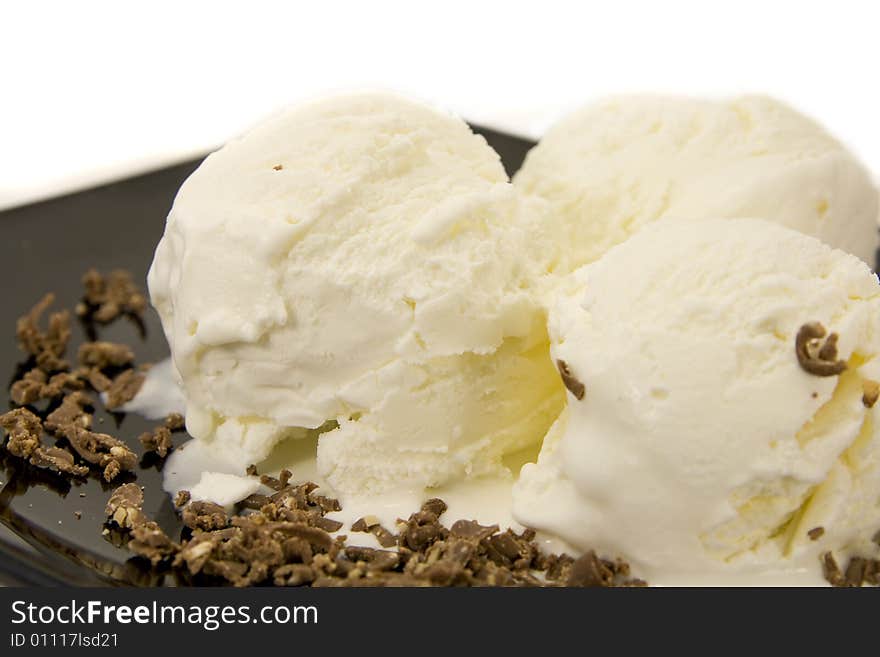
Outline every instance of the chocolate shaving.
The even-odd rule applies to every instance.
[[[131,471],[137,463],[137,457],[123,442],[116,438],[107,434],[90,431],[74,424],[67,424],[63,429],[63,433],[79,456],[88,462],[104,468],[103,475],[104,479],[109,482],[116,478],[122,471]]]
[[[866,379],[862,381],[863,392],[862,401],[865,407],[872,408],[880,397],[880,383],[873,380]]]
[[[6,444],[6,449],[10,454],[26,459],[34,466],[47,469],[74,476],[84,476],[89,472],[87,467],[76,464],[74,456],[68,450],[58,447],[47,447],[42,444],[43,425],[38,416],[23,408],[18,408],[10,411],[0,416],[0,425],[6,430],[8,437]]]
[[[53,400],[63,395],[66,391],[81,390],[84,386],[83,380],[76,374],[61,372],[50,377],[42,370],[37,367],[25,373],[22,378],[12,384],[10,391],[10,398],[16,405],[29,405],[44,399]]]
[[[400,559],[396,552],[385,550],[379,550],[365,547],[349,546],[344,549],[344,554],[345,558],[355,563],[357,567],[363,568],[366,572],[383,572],[391,570],[397,567]]]
[[[6,448],[8,452],[21,458],[29,458],[40,445],[43,428],[40,418],[27,409],[19,408],[10,411],[0,416],[0,424],[7,433],[8,437]]]
[[[240,561],[236,561],[219,559],[211,559],[205,561],[203,568],[204,573],[208,575],[222,578],[232,583],[236,586],[243,587],[255,582],[259,581],[258,576],[252,574],[248,574],[249,567],[253,567],[257,571],[262,573],[265,569],[265,564],[254,562],[252,566]]]
[[[166,428],[173,432],[181,431],[185,429],[185,418],[179,413],[170,413],[165,419],[164,423]]]
[[[823,536],[825,532],[824,527],[817,527],[810,529],[807,533],[808,537],[813,541],[817,540]]]
[[[494,535],[484,540],[488,558],[498,565],[517,570],[527,569],[533,561],[536,555],[536,551],[530,540],[520,536],[508,529],[506,532]]]
[[[434,498],[424,502],[419,511],[411,515],[407,521],[401,521],[403,525],[399,538],[400,545],[414,551],[423,551],[433,543],[446,537],[448,530],[440,524],[439,517],[447,508],[445,503],[441,500]]]
[[[850,559],[844,574],[844,585],[848,587],[861,587],[869,560],[859,557],[854,557]]]
[[[370,533],[374,535],[381,546],[386,548],[394,546],[398,544],[398,537],[389,531],[381,525],[379,519],[374,516],[366,516],[357,520],[351,527],[351,532]]]
[[[811,374],[824,377],[839,375],[846,369],[846,361],[837,360],[837,343],[838,337],[836,333],[832,333],[826,337],[827,332],[824,326],[818,322],[812,322],[802,325],[797,334],[795,344],[795,350],[798,361],[803,370]],[[825,338],[824,343],[821,338]]]
[[[314,493],[308,493],[308,499],[310,503],[320,508],[323,513],[333,512],[341,510],[341,505],[337,499]]]
[[[139,436],[138,440],[144,448],[145,452],[155,452],[159,457],[164,458],[173,447],[173,443],[171,435],[171,431],[167,426],[163,425],[157,427],[150,432],[145,432]]]
[[[142,515],[142,508],[144,499],[142,490],[135,483],[129,483],[116,488],[111,495],[105,508],[105,512],[109,519],[119,527],[125,529],[129,529],[136,525],[146,522],[146,518]]]
[[[850,558],[845,570],[841,569],[831,552],[825,552],[820,557],[825,579],[834,587],[860,587],[864,584],[875,585],[880,584],[880,560],[863,558],[857,556]]]
[[[310,501],[310,495],[317,487],[315,483],[308,482],[295,486],[288,485],[281,482],[287,482],[289,473],[286,471],[282,471],[278,480],[271,478],[267,478],[273,481],[277,491],[269,497],[271,503],[286,509],[294,509],[306,511],[311,510],[318,511]]]
[[[93,406],[93,400],[85,392],[75,391],[65,396],[60,406],[50,413],[47,417],[44,425],[46,430],[59,436],[64,435],[68,427],[74,426],[86,429],[90,428],[92,423],[92,415],[84,409]]]
[[[491,536],[499,530],[498,525],[484,526],[472,520],[458,520],[450,527],[450,534],[454,537],[476,540],[478,542]]]
[[[262,494],[256,493],[248,496],[236,504],[243,509],[250,510],[260,510],[265,507],[266,507],[272,503],[269,497]]]
[[[128,544],[128,549],[136,554],[149,560],[154,566],[163,561],[173,557],[179,552],[179,545],[172,541],[162,529],[154,521],[149,521],[142,524],[135,524],[131,529],[131,539]]]
[[[612,585],[614,573],[597,556],[594,551],[590,551],[585,554],[573,562],[567,580],[567,585],[571,587],[606,587]]]
[[[87,475],[89,471],[88,467],[76,464],[74,456],[70,451],[56,446],[47,447],[39,446],[34,451],[29,460],[32,465],[57,471],[57,472],[74,476],[83,476]]]
[[[122,270],[114,270],[104,277],[94,269],[90,269],[83,277],[82,281],[85,291],[83,302],[78,305],[76,310],[78,315],[89,318],[99,323],[106,324],[125,314],[141,317],[146,307],[146,298],[140,290],[133,282],[130,274]]]
[[[539,559],[537,565],[538,569],[546,571],[546,577],[550,582],[559,581],[565,581],[568,577],[575,559],[567,554],[556,555],[552,554]]]
[[[24,374],[20,380],[14,382],[10,389],[10,398],[15,404],[22,405],[26,405],[31,404],[43,398],[48,378],[45,372],[37,368],[35,368]]]
[[[180,550],[174,557],[174,565],[179,566],[185,566],[191,575],[198,575],[212,555],[216,546],[224,539],[223,534],[230,536],[238,530],[232,529],[215,532],[199,532],[189,541],[183,543]]]
[[[826,580],[834,587],[840,587],[844,585],[845,580],[836,560],[831,552],[824,552],[820,558],[822,563],[823,573]]]
[[[69,364],[63,359],[71,334],[69,322],[69,314],[66,310],[49,314],[47,331],[43,331],[39,326],[41,315],[54,303],[54,294],[50,293],[44,296],[28,313],[17,320],[16,333],[20,348],[34,357],[38,367],[48,373],[69,369]]]
[[[200,529],[206,531],[225,528],[229,522],[225,511],[223,507],[215,503],[204,501],[195,501],[189,503],[183,508],[182,517],[184,524],[191,529]]]
[[[264,485],[276,491],[280,491],[286,488],[291,477],[292,473],[288,470],[284,469],[279,474],[279,478],[272,477],[268,475],[262,475],[260,478],[260,482]]]
[[[563,382],[565,386],[574,396],[578,400],[582,400],[585,395],[585,385],[573,375],[567,363],[561,359],[557,359],[556,363]]]
[[[134,369],[128,369],[117,376],[106,390],[106,400],[105,405],[108,410],[116,409],[134,398],[143,384],[145,378],[143,374],[135,371]]]
[[[316,527],[328,532],[335,532],[342,528],[343,524],[341,521],[331,519],[324,517],[315,517],[312,521]]]
[[[99,370],[95,369],[88,369],[86,376],[90,386],[97,392],[104,392],[108,390],[113,383],[113,380]]]
[[[276,586],[300,586],[310,584],[315,580],[316,575],[315,571],[310,565],[303,563],[296,563],[281,566],[274,571],[273,581]]]
[[[120,367],[128,365],[134,361],[134,352],[126,345],[104,341],[84,342],[78,349],[78,362],[83,366],[102,370],[112,367]]]

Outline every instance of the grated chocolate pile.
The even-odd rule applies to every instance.
[[[129,346],[94,339],[81,345],[77,353],[75,368],[66,357],[71,334],[69,310],[49,313],[45,328],[41,325],[43,316],[53,304],[55,295],[48,293],[16,323],[17,341],[26,358],[10,388],[10,398],[15,408],[0,416],[0,425],[9,433],[6,448],[11,454],[28,460],[32,465],[72,476],[86,476],[93,467],[100,468],[104,481],[111,482],[124,472],[133,471],[138,458],[124,442],[111,435],[91,430],[95,400],[87,390],[107,394],[107,409],[116,408],[134,397],[143,381],[143,374],[134,369],[134,354]],[[84,297],[77,307],[77,313],[84,323],[109,323],[124,315],[133,316],[139,321],[145,306],[145,299],[126,271],[114,271],[105,278],[93,269],[83,277]]]
[[[349,545],[347,535],[333,535],[343,524],[324,515],[340,508],[337,500],[317,494],[315,483],[288,484],[290,473],[285,471],[279,479],[264,476],[262,481],[276,490],[272,495],[252,495],[241,504],[239,512],[229,516],[220,505],[190,500],[186,491],[179,495],[183,520],[188,530],[180,542],[176,542],[142,513],[143,495],[139,486],[129,483],[115,489],[107,506],[107,535],[115,541],[126,542],[129,550],[157,567],[172,568],[193,584],[226,584],[240,587],[256,585],[336,587],[393,586],[504,586],[523,587],[546,586],[644,586],[646,582],[632,578],[626,562],[600,559],[592,551],[577,559],[564,555],[543,555],[535,544],[533,530],[500,532],[498,525],[484,526],[474,521],[458,520],[448,529],[439,522],[447,507],[441,499],[430,499],[406,520],[398,520],[397,535],[383,529],[377,535],[384,549]],[[353,524],[352,531],[374,531],[379,523],[361,519]]]
[[[366,516],[353,523],[349,532],[373,534],[381,549],[351,545],[339,522],[325,515],[341,509],[338,500],[319,494],[315,483],[290,484],[291,473],[283,470],[277,479],[263,474],[260,481],[274,492],[268,495],[253,494],[238,504],[232,515],[216,504],[191,500],[188,491],[181,491],[174,500],[186,529],[176,541],[143,512],[143,491],[134,482],[114,489],[106,506],[105,538],[161,570],[171,570],[183,581],[195,584],[359,587],[364,586],[645,586],[645,581],[632,577],[626,561],[602,559],[591,551],[576,559],[566,554],[543,554],[535,542],[535,531],[501,531],[497,525],[484,526],[472,520],[457,520],[448,528],[439,521],[447,507],[441,499],[431,499],[390,531],[374,516]],[[97,469],[108,483],[136,467],[137,455],[119,438],[91,430],[95,400],[88,391],[106,394],[105,408],[113,410],[133,398],[144,382],[143,368],[135,368],[133,350],[127,345],[98,340],[93,328],[128,316],[140,326],[147,300],[127,272],[118,270],[104,276],[92,269],[83,276],[84,294],[75,311],[89,329],[90,340],[78,349],[75,368],[66,358],[71,333],[69,311],[51,312],[43,329],[42,318],[55,299],[49,293],[16,323],[17,341],[27,357],[9,391],[13,409],[0,416],[0,425],[6,432],[4,447],[9,454],[68,477],[82,477]],[[809,325],[800,333],[796,352],[803,367],[818,374],[837,369],[835,335],[826,336],[822,325]],[[832,586],[880,585],[880,561],[853,557],[842,569],[830,552],[820,557],[824,576]],[[145,450],[163,459],[173,448],[172,433],[184,430],[184,417],[174,414],[138,439]],[[585,387],[561,360],[557,363],[562,377],[577,399],[584,397]],[[880,383],[865,391],[865,405],[876,402]],[[256,466],[249,466],[248,474],[257,475]],[[825,530],[814,528],[815,539]],[[873,539],[880,545],[880,531]]]

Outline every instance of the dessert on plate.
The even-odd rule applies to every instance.
[[[748,97],[724,102],[637,96],[612,99],[576,113],[549,130],[511,183],[496,153],[458,117],[393,94],[357,94],[316,100],[281,112],[206,158],[178,192],[148,276],[149,296],[160,317],[172,358],[141,372],[124,346],[97,341],[80,350],[77,367],[66,364],[63,320],[54,314],[46,331],[38,324],[48,300],[21,321],[19,337],[35,366],[18,384],[17,408],[2,417],[9,451],[40,466],[80,477],[94,465],[109,482],[135,466],[130,446],[91,427],[89,388],[109,407],[166,419],[140,442],[163,459],[164,486],[183,518],[185,534],[172,537],[143,510],[144,495],[133,482],[119,487],[108,502],[108,536],[158,567],[237,585],[613,585],[878,583],[880,574],[880,432],[875,420],[880,384],[880,285],[870,268],[877,245],[878,191],[859,161],[815,123],[774,100]],[[113,281],[92,278],[86,313],[101,313],[100,285],[120,289],[118,310],[136,293],[118,273]],[[184,424],[192,439],[182,445],[171,435]],[[36,399],[51,399],[45,413],[31,406]]]

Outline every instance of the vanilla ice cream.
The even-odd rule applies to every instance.
[[[530,153],[514,180],[515,185],[546,202],[547,230],[555,237],[556,249],[548,252],[546,268],[563,274],[595,259],[658,218],[761,217],[817,237],[830,245],[857,255],[873,267],[878,240],[878,193],[868,173],[852,154],[817,124],[777,101],[762,97],[745,97],[723,102],[656,96],[617,97],[586,107],[553,126]]]
[[[187,399],[186,418],[189,433],[245,465],[262,459],[279,440],[303,434],[301,428],[331,427],[318,441],[318,472],[339,492],[384,490],[390,486],[436,486],[454,478],[496,471],[505,453],[539,441],[565,401],[563,391],[548,359],[545,317],[534,296],[526,252],[531,243],[524,211],[496,153],[457,118],[392,95],[362,94],[317,101],[280,114],[208,157],[178,193],[148,278],[152,300],[159,313]]]
[[[658,221],[563,281],[559,298],[550,313],[551,353],[569,383],[568,408],[549,432],[537,464],[525,465],[514,491],[514,516],[524,524],[556,534],[577,547],[625,557],[652,584],[711,583],[821,583],[820,553],[830,550],[839,555],[877,556],[878,547],[870,538],[880,527],[880,429],[876,396],[880,379],[880,285],[863,261],[777,224],[751,219]]]

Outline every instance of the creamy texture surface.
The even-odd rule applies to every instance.
[[[459,119],[392,95],[368,94],[321,100],[283,113],[209,156],[179,191],[147,280],[186,393],[188,432],[240,466],[264,459],[275,444],[331,422],[339,426],[322,434],[317,446],[319,473],[340,492],[381,491],[392,486],[439,486],[458,478],[498,473],[503,455],[538,441],[563,405],[562,388],[549,360],[544,312],[532,288],[528,218],[494,151]]]
[[[652,222],[663,217],[704,219],[708,218],[759,217],[794,228],[858,256],[873,267],[878,243],[878,190],[862,164],[820,126],[784,104],[766,97],[743,97],[721,102],[687,98],[643,95],[610,98],[575,112],[552,127],[528,156],[513,183],[545,204],[546,228],[555,248],[547,252],[546,267],[563,274],[592,261]]]
[[[537,464],[525,465],[514,491],[514,516],[522,523],[557,534],[581,549],[624,555],[651,584],[712,583],[822,583],[818,557],[822,551],[876,556],[878,548],[869,538],[880,526],[880,431],[877,406],[868,409],[862,401],[864,380],[880,380],[880,285],[863,262],[797,232],[760,220],[659,221],[566,280],[550,315],[551,351],[587,389],[581,401],[569,395],[567,410],[547,435]],[[838,351],[848,368],[839,376],[820,377],[803,370],[795,354],[795,338],[802,324],[817,321],[839,336]],[[825,532],[817,541],[806,532],[820,526]]]

